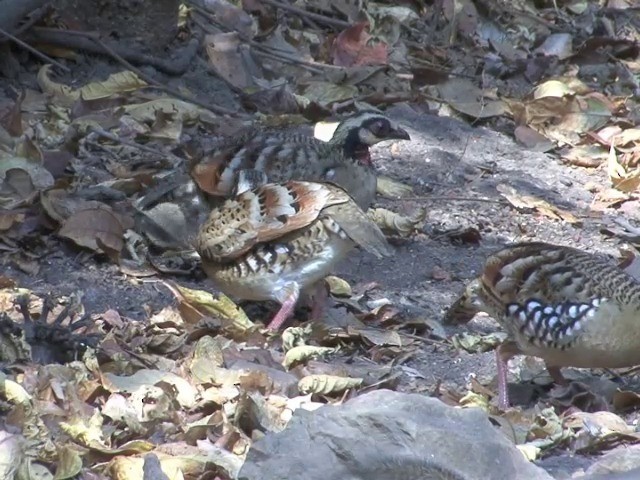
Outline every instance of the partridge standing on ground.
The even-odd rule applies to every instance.
[[[264,171],[270,183],[278,183],[294,180],[314,181],[335,183],[345,189],[362,209],[367,210],[375,198],[377,181],[368,148],[384,140],[399,139],[410,140],[409,134],[385,116],[371,111],[363,111],[347,118],[340,123],[329,142],[324,142],[313,137],[291,131],[274,129],[253,129],[237,136],[226,139],[191,167],[191,176],[211,206],[222,204],[221,198],[230,196],[234,188],[238,172],[245,169]]]
[[[577,249],[543,243],[522,243],[507,247],[488,257],[481,277],[472,282],[461,297],[446,314],[444,323],[453,324],[467,323],[479,310],[487,313],[496,319],[507,331],[509,338],[496,351],[498,374],[498,395],[500,408],[505,409],[509,406],[507,391],[507,361],[518,353],[543,358],[549,372],[557,383],[565,383],[559,367],[600,368],[619,368],[640,364],[640,283],[609,260]]]
[[[275,300],[282,306],[268,326],[276,331],[291,315],[301,293],[308,293],[311,287],[325,277],[357,244],[378,257],[391,255],[391,250],[383,234],[343,189],[335,185],[297,181],[290,181],[280,184],[268,183],[251,190],[240,187],[237,196],[226,201],[221,207],[214,209],[200,231],[196,240],[196,249],[201,257],[204,270],[220,290],[229,295],[246,300]],[[242,172],[240,178],[248,172],[257,172],[251,170]],[[237,185],[244,184],[241,178]]]

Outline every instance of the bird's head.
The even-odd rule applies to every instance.
[[[369,147],[386,140],[398,139],[405,140],[410,140],[409,134],[396,123],[378,112],[370,111],[361,111],[343,120],[337,127],[331,140],[332,143],[342,146],[345,156],[356,159],[362,163],[367,164],[371,164],[369,152]]]

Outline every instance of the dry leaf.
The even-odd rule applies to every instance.
[[[61,83],[57,83],[50,79],[50,73],[51,65],[45,65],[38,71],[38,82],[43,92],[56,96],[68,101],[74,101],[82,98],[86,100],[105,98],[117,93],[133,91],[146,87],[147,83],[142,80],[134,73],[130,71],[125,71],[112,74],[105,81],[101,82],[90,83],[79,89],[75,89]]]
[[[370,65],[386,65],[388,62],[388,49],[385,43],[379,42],[372,45],[369,44],[371,37],[366,31],[369,26],[369,22],[359,22],[341,32],[336,38],[333,45],[332,54],[334,65],[346,67]]]
[[[323,280],[328,284],[330,293],[335,296],[347,297],[351,297],[352,293],[352,289],[348,282],[336,276],[328,276]]]
[[[377,181],[377,192],[378,194],[388,198],[402,198],[413,195],[413,188],[410,186],[385,176],[378,176]]]
[[[636,169],[628,173],[625,169],[617,160],[615,146],[611,144],[607,161],[607,173],[615,188],[625,193],[631,193],[638,190],[640,183],[640,169]]]
[[[254,76],[261,76],[257,70],[257,66],[249,64],[248,50],[244,50],[238,32],[231,32],[205,36],[205,47],[209,62],[218,74],[228,82],[238,88],[244,89],[255,85]]]
[[[419,225],[423,222],[426,217],[426,208],[419,208],[410,216],[404,216],[383,208],[376,208],[367,210],[367,215],[384,231],[390,232],[405,237],[410,235],[420,229]]]
[[[284,367],[288,370],[295,366],[306,362],[311,359],[316,359],[325,355],[336,352],[336,349],[327,347],[312,346],[306,345],[302,345],[300,346],[296,346],[287,351],[284,359],[282,363]]]
[[[73,241],[78,245],[99,252],[104,250],[99,247],[100,243],[107,248],[119,253],[122,249],[124,245],[124,230],[118,218],[111,212],[102,208],[91,208],[93,209],[82,210],[71,215],[63,224],[58,234]]]
[[[205,316],[209,316],[222,319],[224,327],[238,333],[248,333],[258,328],[254,323],[249,320],[244,311],[225,295],[220,293],[215,296],[208,292],[200,290],[194,290],[180,286],[170,281],[166,281],[162,283],[168,287],[180,302],[179,307],[180,312],[186,323],[196,323]]]
[[[306,394],[312,393],[326,395],[340,393],[348,389],[359,387],[363,382],[363,378],[353,378],[328,375],[310,375],[301,379],[298,383],[298,387],[301,393]]]
[[[455,77],[449,79],[445,82],[441,83],[434,87],[438,94],[440,99],[445,102],[454,109],[460,112],[475,118],[487,118],[501,115],[505,112],[506,104],[501,100],[492,97],[488,91],[478,88],[468,79]]]
[[[506,339],[506,333],[502,332],[498,332],[486,335],[480,335],[463,332],[464,333],[454,335],[451,339],[453,346],[458,349],[461,349],[469,353],[481,353],[493,350],[501,344]]]
[[[572,213],[555,206],[544,200],[532,195],[521,195],[511,186],[504,184],[500,184],[496,188],[509,202],[513,206],[518,209],[533,209],[546,216],[553,219],[557,219],[566,221],[572,224],[581,224],[581,221],[575,217]]]

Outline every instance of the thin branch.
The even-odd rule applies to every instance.
[[[497,204],[510,205],[506,200],[500,200],[483,198],[469,197],[459,197],[437,196],[413,196],[411,197],[407,197],[391,198],[388,200],[402,201],[407,200],[422,201],[426,200],[447,201],[474,202],[496,203]]]
[[[256,54],[275,61],[288,64],[297,65],[313,73],[320,74],[324,73],[322,69],[313,67],[308,65],[308,63],[294,58],[290,58],[285,56],[273,53],[262,51],[255,51]]]
[[[70,69],[59,62],[46,55],[8,32],[1,28],[0,29],[0,34],[11,40],[34,55],[48,63],[50,63],[67,72],[70,72]]]
[[[100,137],[102,137],[117,143],[141,150],[159,157],[164,157],[173,160],[175,167],[183,163],[185,160],[173,154],[159,150],[121,138],[114,134],[97,127],[91,127],[90,132],[95,134]]]
[[[188,95],[184,94],[178,90],[163,84],[133,65],[128,61],[118,52],[104,42],[103,42],[98,33],[66,30],[64,33],[75,36],[83,37],[92,41],[105,53],[109,55],[125,67],[133,72],[146,82],[176,98],[192,103],[208,110],[218,115],[244,116],[243,114],[223,107],[198,100]]]
[[[110,47],[128,61],[140,65],[149,65],[162,72],[174,76],[182,75],[187,69],[199,46],[199,39],[194,39],[176,55],[177,60],[165,59],[143,53],[119,44]],[[40,27],[34,27],[27,34],[29,39],[62,47],[71,48],[104,55],[104,50],[87,35],[98,35],[93,32],[81,32],[70,30],[64,30]]]
[[[322,23],[340,28],[347,28],[352,26],[349,22],[343,21],[307,11],[298,7],[292,6],[294,5],[285,4],[275,0],[262,0],[262,2],[280,9],[288,11],[297,15],[311,19]]]
[[[17,37],[32,27],[46,15],[52,8],[51,4],[47,4],[31,12],[29,19],[22,24],[19,28],[15,29],[12,33]],[[9,40],[9,38],[0,38],[0,42],[5,42]]]

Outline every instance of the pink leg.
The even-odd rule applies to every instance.
[[[520,350],[514,342],[507,341],[499,346],[496,350],[497,371],[498,389],[498,407],[502,410],[507,410],[509,407],[509,402],[507,384],[508,361],[514,356],[522,352]]]
[[[556,384],[561,385],[567,385],[568,383],[566,379],[563,376],[561,372],[561,368],[556,366],[551,366],[547,364],[545,363],[547,370],[552,378]]]
[[[273,318],[266,328],[275,331],[279,330],[280,328],[288,319],[292,315],[299,296],[299,289],[295,287],[286,292],[286,296],[281,303],[281,308]]]
[[[322,319],[322,315],[327,305],[329,297],[328,287],[324,281],[321,281],[316,284],[314,293],[313,294],[311,314],[311,321],[318,321]]]

